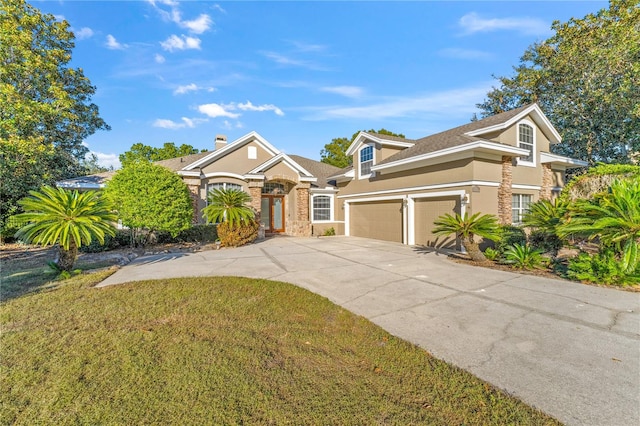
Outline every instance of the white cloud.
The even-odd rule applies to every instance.
[[[209,15],[202,14],[197,18],[190,21],[181,21],[177,22],[181,27],[189,29],[193,33],[197,34],[201,34],[209,30],[213,22]]]
[[[76,39],[81,40],[89,38],[93,36],[94,32],[91,28],[87,27],[84,27],[74,32]]]
[[[489,32],[501,30],[514,30],[527,35],[544,35],[550,33],[550,25],[539,19],[533,18],[518,18],[514,17],[506,18],[483,18],[473,11],[461,17],[459,21],[459,26],[463,28],[464,34],[473,34],[481,32]]]
[[[326,45],[312,44],[299,41],[290,41],[291,44],[295,46],[298,51],[303,52],[320,52],[326,50]]]
[[[121,164],[119,160],[119,156],[114,153],[103,153],[90,150],[86,155],[85,158],[90,160],[91,155],[95,155],[97,159],[97,164],[103,167],[117,169],[121,167]],[[83,142],[83,146],[89,147],[87,143]]]
[[[339,106],[310,108],[313,112],[305,118],[312,120],[345,119],[355,119],[380,120],[390,118],[400,118],[419,117],[429,114],[439,115],[458,114],[462,112],[472,113],[476,111],[475,104],[483,100],[493,83],[489,82],[484,85],[462,89],[456,89],[435,93],[424,94],[413,96],[386,98],[372,104],[353,107],[345,107]]]
[[[165,62],[166,60],[163,55],[157,54],[154,57],[155,62],[161,64]]]
[[[163,49],[172,52],[175,50],[200,49],[201,40],[199,38],[187,36],[183,35],[180,37],[176,35],[172,35],[165,41],[160,43]]]
[[[215,103],[208,104],[198,105],[198,111],[212,118],[221,117],[236,118],[240,116],[240,114],[234,113],[227,111],[226,107]]]
[[[493,58],[491,54],[487,52],[478,50],[457,48],[447,48],[439,51],[438,53],[442,56],[457,59],[488,59]]]
[[[184,85],[179,85],[173,92],[174,95],[178,95],[185,94],[189,92],[193,92],[198,91],[205,90],[208,92],[212,92],[216,90],[214,87],[203,87],[199,86],[194,83],[190,83],[192,84]]]
[[[256,111],[260,112],[267,111],[273,111],[276,115],[280,116],[284,116],[284,112],[276,106],[272,104],[254,105],[248,100],[245,104],[241,103],[237,104],[237,108],[244,111]]]
[[[208,119],[200,118],[193,118],[181,117],[182,122],[176,122],[172,120],[166,119],[157,119],[152,123],[153,127],[165,128],[166,129],[175,130],[183,128],[194,128],[198,124],[209,121]]]
[[[276,52],[266,51],[261,52],[261,54],[267,58],[280,65],[287,66],[301,67],[313,70],[326,70],[326,68],[322,67],[311,61],[297,59],[287,56],[281,54]]]
[[[122,44],[117,41],[115,37],[110,34],[108,34],[106,38],[107,40],[105,44],[108,49],[115,50],[120,50],[124,49],[129,46]]]
[[[331,86],[327,87],[323,87],[319,89],[324,92],[332,93],[351,98],[356,98],[360,97],[364,94],[364,90],[360,87],[354,86]]]

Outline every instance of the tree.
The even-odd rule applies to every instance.
[[[195,154],[201,151],[190,145],[183,144],[178,147],[172,142],[166,142],[162,148],[157,148],[139,143],[133,144],[130,150],[124,153],[119,156],[120,161],[123,166],[132,162],[139,161],[139,160],[152,162],[157,161]]]
[[[134,162],[117,171],[105,187],[105,195],[112,201],[123,224],[133,230],[135,243],[146,244],[146,238],[155,231],[166,231],[175,237],[179,232],[190,227],[193,217],[193,207],[189,189],[179,176],[167,168],[147,162]]]
[[[611,0],[609,8],[587,16],[582,19],[570,19],[567,23],[554,22],[552,28],[556,34],[544,42],[534,44],[526,50],[512,77],[497,77],[501,85],[489,92],[486,101],[477,105],[482,111],[482,116],[486,117],[534,102],[538,102],[563,137],[563,143],[551,147],[556,153],[585,160],[593,164],[599,161],[606,162],[631,163],[640,149],[640,54],[640,9],[635,0]]]
[[[223,189],[217,188],[208,193],[208,206],[203,209],[203,215],[209,223],[219,223],[217,230],[218,236],[223,246],[238,246],[251,242],[256,239],[259,225],[255,220],[255,212],[247,205],[251,200],[251,196],[247,193],[241,190],[235,189]]]
[[[325,145],[321,152],[321,162],[333,165],[337,167],[344,168],[352,164],[352,157],[345,154],[351,144],[356,138],[361,131],[358,131],[352,135],[351,140],[345,137],[332,139],[331,143]],[[405,134],[397,134],[383,128],[377,131],[371,129],[366,132],[398,137],[404,138]]]
[[[108,130],[109,126],[100,118],[97,106],[89,101],[96,89],[84,75],[82,69],[69,67],[74,36],[66,21],[59,22],[50,14],[44,15],[37,9],[22,0],[3,0],[0,4],[0,172],[3,181],[0,187],[0,225],[4,224],[7,217],[20,209],[17,201],[42,185],[81,174],[81,162],[88,150],[82,143],[85,138],[100,129]]]
[[[113,171],[113,166],[107,167],[102,166],[97,162],[99,161],[97,155],[94,153],[90,153],[86,155],[85,159],[81,161],[81,164],[84,170],[83,169],[82,175],[91,175],[104,172]]]
[[[591,239],[597,238],[606,246],[613,246],[619,254],[622,268],[625,273],[631,273],[639,269],[640,260],[640,179],[632,180],[615,180],[610,186],[608,190],[598,195],[593,199],[579,199],[569,207],[569,216],[559,228],[560,236],[567,236],[577,234],[586,234]]]
[[[434,221],[435,227],[432,232],[436,235],[449,235],[454,234],[460,239],[462,244],[472,261],[484,261],[485,257],[479,248],[479,244],[475,242],[474,237],[476,235],[492,240],[497,240],[499,237],[499,227],[497,218],[492,215],[485,214],[481,216],[479,212],[470,217],[466,212],[463,218],[459,213],[454,216],[448,213],[441,216]]]
[[[40,191],[30,191],[30,196],[23,198],[19,202],[25,212],[16,216],[17,219],[30,222],[16,233],[16,237],[31,243],[47,245],[59,244],[59,255],[56,263],[61,271],[71,271],[76,260],[78,249],[83,245],[89,245],[94,238],[104,245],[105,235],[115,235],[115,229],[113,224],[117,219],[110,203],[105,200],[100,192],[92,191],[81,193],[48,186],[44,186]]]

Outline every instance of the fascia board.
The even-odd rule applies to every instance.
[[[253,131],[245,135],[228,144],[224,147],[215,151],[199,160],[184,167],[183,170],[191,170],[195,168],[201,167],[233,151],[254,140],[266,151],[273,156],[280,154],[280,151],[273,146],[269,142],[256,132]]]
[[[345,155],[349,156],[353,155],[356,152],[358,148],[361,143],[361,139],[366,138],[367,136],[371,137],[367,134],[369,133],[363,132],[361,131],[348,148]]]
[[[264,180],[265,178],[265,176],[260,174],[245,174],[244,177],[245,180]]]
[[[371,171],[380,171],[394,167],[396,167],[426,160],[435,159],[453,154],[469,151],[480,150],[478,149],[504,154],[508,154],[516,156],[524,156],[529,155],[529,151],[521,148],[504,145],[486,141],[478,141],[429,153],[404,159],[389,163],[371,166]]]
[[[196,177],[200,177],[201,175],[200,171],[195,171],[191,172],[191,171],[180,170],[176,172],[178,175],[185,176]]]
[[[572,158],[544,152],[541,152],[540,157],[540,162],[543,164],[549,163],[565,165],[570,166],[580,167],[584,167],[588,166],[588,162]]]
[[[371,135],[367,132],[360,132],[354,141],[349,147],[346,152],[346,155],[350,156],[354,154],[358,149],[362,143],[365,138],[377,144],[384,146],[389,146],[405,148],[411,147],[415,145],[415,143],[409,142],[405,142],[390,140]]]

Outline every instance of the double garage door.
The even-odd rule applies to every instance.
[[[428,198],[416,198],[408,205],[407,209],[413,209],[413,214],[403,214],[403,199],[398,199],[369,202],[351,202],[349,223],[350,235],[396,242],[407,243],[411,241],[416,245],[434,246],[451,248],[455,247],[455,240],[451,238],[435,237],[432,232],[434,226],[433,222],[440,216],[446,213],[453,214],[460,212],[460,197],[430,197]],[[405,217],[413,222],[412,226],[404,226]],[[406,235],[407,242],[403,237],[405,232],[413,235]]]

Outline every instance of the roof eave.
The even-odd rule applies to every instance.
[[[589,163],[582,160],[572,158],[550,153],[542,152],[540,155],[540,160],[541,164],[548,164],[564,166],[568,168],[572,168],[585,167],[589,165]]]

